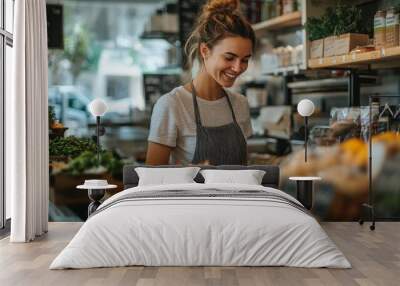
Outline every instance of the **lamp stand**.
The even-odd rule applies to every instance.
[[[305,162],[307,162],[307,153],[308,137],[308,116],[306,116],[304,117],[305,129],[305,139],[304,143],[305,151]]]
[[[100,166],[100,116],[96,116],[96,132],[97,154],[97,161]]]

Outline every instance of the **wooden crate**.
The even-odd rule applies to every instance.
[[[324,51],[324,55],[322,56],[327,57],[334,56],[335,54],[335,42],[337,38],[337,36],[329,36],[331,37],[324,38],[324,44],[323,42]]]
[[[351,51],[352,50],[358,46],[363,46],[368,45],[369,37],[367,34],[348,33],[339,36],[335,38],[334,47],[335,56],[336,55],[344,55],[350,53]]]
[[[324,39],[319,39],[321,40],[315,40],[311,42],[310,43],[310,57],[311,59],[318,58],[322,58],[324,55]]]

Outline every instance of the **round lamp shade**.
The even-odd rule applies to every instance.
[[[313,115],[314,109],[314,105],[312,101],[308,99],[304,99],[300,101],[297,106],[297,110],[300,115],[304,117]]]
[[[97,98],[90,102],[88,108],[91,114],[96,117],[98,116],[102,116],[107,110],[107,106],[105,102],[102,100]]]

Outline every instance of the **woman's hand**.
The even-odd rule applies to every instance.
[[[164,145],[157,143],[152,142],[148,142],[148,146],[146,158],[146,165],[165,165],[169,164],[169,162],[170,154],[173,148],[166,145]]]

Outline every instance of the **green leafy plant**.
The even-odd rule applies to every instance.
[[[96,145],[91,139],[83,138],[78,138],[74,136],[70,136],[66,137],[59,137],[54,139],[49,142],[49,152],[50,156],[60,156],[74,158],[80,155],[86,151],[96,152]]]
[[[100,161],[97,160],[97,152],[85,151],[80,155],[69,162],[68,166],[67,171],[73,175],[78,175],[82,174],[86,171],[94,168],[103,167],[108,171],[112,176],[117,177],[122,173],[123,162],[119,156],[115,152],[107,151],[102,151],[100,154]]]
[[[82,174],[86,170],[90,169],[96,166],[97,166],[97,157],[94,152],[89,151],[85,151],[78,156],[70,161],[69,160],[67,171],[72,174],[74,175],[78,175]]]
[[[326,30],[323,27],[323,22],[322,18],[310,17],[307,22],[305,26],[308,33],[308,37],[310,41],[318,40],[327,37],[328,32],[327,34]]]
[[[365,25],[362,20],[362,15],[361,10],[355,6],[349,6],[347,5],[339,4],[336,6],[334,19],[336,19],[336,24],[334,27],[334,35],[339,35],[349,33],[366,33]]]
[[[366,26],[363,22],[361,9],[360,9],[353,5],[352,6],[344,4],[340,2],[334,7],[329,7],[325,12],[323,16],[318,18],[316,17],[311,17],[306,21],[305,27],[308,33],[308,37],[310,41],[321,39],[329,36],[338,35],[349,33],[368,33]]]

